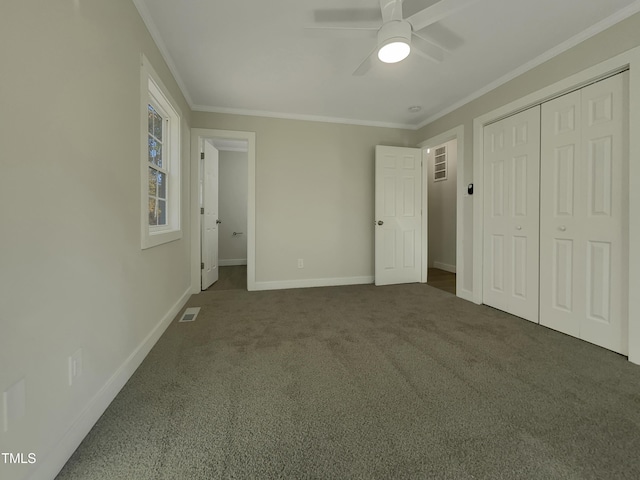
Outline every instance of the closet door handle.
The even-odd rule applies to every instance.
[[[559,230],[564,232],[565,230],[566,232],[566,226],[563,225],[559,227]]]

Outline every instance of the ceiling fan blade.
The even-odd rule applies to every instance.
[[[422,33],[412,32],[412,35],[419,40],[420,43],[429,45],[430,46],[441,51],[443,53],[451,53],[451,50],[441,43],[427,36]]]
[[[402,20],[402,0],[379,0],[383,23],[394,20]]]
[[[378,47],[376,46],[371,52],[352,74],[354,76],[361,76],[366,74],[372,67],[376,57]]]
[[[414,33],[411,44],[411,51],[422,57],[437,63],[443,62],[445,52],[442,48],[426,40],[419,36]]]
[[[439,2],[416,13],[406,19],[412,26],[414,31],[418,31],[434,23],[439,21],[448,16],[453,14],[478,1],[479,0],[440,0]]]
[[[366,38],[377,39],[377,32],[379,28],[375,27],[353,27],[331,26],[323,26],[311,25],[304,28],[305,35],[316,38],[320,37],[325,38],[329,37],[334,38]]]
[[[321,9],[313,11],[314,21],[317,23],[328,23],[351,22],[368,22],[380,24],[382,18],[380,10],[375,8],[365,8],[361,9],[347,8],[342,9]]]
[[[413,32],[419,35],[422,39],[426,40],[442,48],[448,52],[452,52],[461,47],[464,43],[463,38],[445,26],[440,22],[438,22],[429,26],[418,32]]]

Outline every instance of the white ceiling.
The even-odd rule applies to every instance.
[[[423,29],[422,33],[449,46],[451,50],[439,64],[413,54],[399,64],[387,65],[377,61],[365,76],[352,76],[353,72],[375,46],[375,39],[351,34],[328,36],[304,28],[314,24],[314,11],[320,9],[379,9],[379,0],[194,0],[178,2],[174,0],[133,0],[179,83],[192,109],[196,110],[335,121],[368,125],[419,127],[585,39],[640,10],[640,0],[479,0],[459,12]],[[433,4],[436,0],[404,0],[404,17]],[[407,109],[415,104],[423,107],[419,113],[412,113]]]

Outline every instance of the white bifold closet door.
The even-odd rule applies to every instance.
[[[541,162],[540,277],[540,323],[549,327],[623,354],[627,354],[627,301],[625,276],[628,270],[624,230],[628,216],[627,203],[625,148],[623,141],[628,111],[625,95],[628,72],[624,72],[548,102],[542,105]]]
[[[484,129],[484,189],[483,288],[483,303],[538,323],[539,223],[540,123],[540,107],[536,106],[487,126]]]

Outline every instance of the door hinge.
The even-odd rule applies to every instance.
[[[202,214],[206,213],[204,211],[204,207],[201,207],[201,214]]]
[[[205,157],[205,156],[204,152],[201,152],[201,157],[199,158],[204,159]]]
[[[204,263],[201,263],[201,269],[204,269]]]

